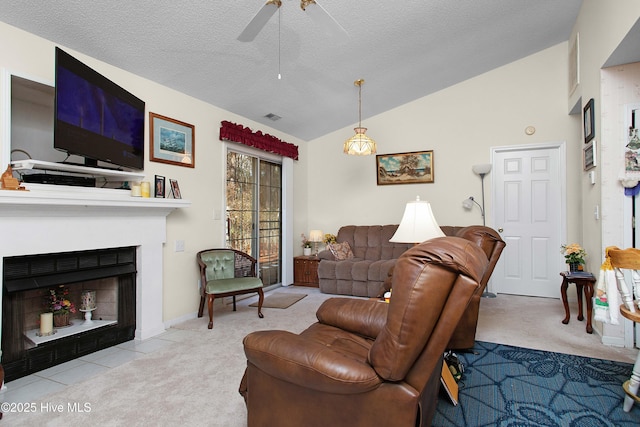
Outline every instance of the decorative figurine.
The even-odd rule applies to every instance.
[[[24,187],[20,186],[18,179],[13,177],[12,169],[10,164],[7,168],[2,174],[0,178],[1,188],[7,190],[26,190]]]

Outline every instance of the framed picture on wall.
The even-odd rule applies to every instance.
[[[569,58],[569,95],[572,95],[574,93],[580,82],[579,57],[579,33],[576,33],[574,38],[570,41]]]
[[[155,175],[155,185],[154,196],[157,198],[164,198],[165,196],[165,177],[163,176]]]
[[[594,112],[594,100],[592,97],[584,108],[583,113],[584,137],[585,143],[589,143],[593,139],[595,135]]]
[[[377,185],[403,184],[424,183],[434,183],[434,165],[433,150],[426,151],[379,155],[376,155],[377,179]]]
[[[150,112],[149,115],[150,130],[149,134],[150,138],[150,159],[151,161],[193,168],[195,165],[195,145],[194,126],[186,123]]]
[[[596,141],[597,140],[593,139],[584,147],[583,152],[583,163],[585,171],[592,169],[596,166]]]

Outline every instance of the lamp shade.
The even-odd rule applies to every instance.
[[[484,175],[488,174],[491,170],[492,166],[491,164],[480,164],[476,165],[472,165],[472,171],[477,175]]]
[[[345,154],[354,155],[368,155],[375,154],[377,150],[376,142],[365,134],[367,129],[362,127],[354,128],[356,134],[344,142],[343,150]]]
[[[323,238],[323,234],[321,230],[311,230],[310,233],[309,241],[314,242],[322,242]]]
[[[396,243],[420,243],[433,238],[445,236],[436,221],[429,202],[420,200],[419,195],[415,201],[408,202],[406,206],[402,220],[395,233],[389,241]]]
[[[472,210],[474,201],[473,197],[469,197],[462,202],[463,207],[468,210]]]

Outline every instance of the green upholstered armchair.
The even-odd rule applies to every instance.
[[[259,296],[258,307],[258,317],[263,318],[261,310],[264,298],[262,280],[256,275],[256,260],[251,256],[238,250],[227,248],[217,248],[200,251],[195,255],[199,266],[201,279],[201,298],[197,317],[202,317],[203,313],[205,297],[207,300],[209,319],[208,329],[213,329],[213,302],[216,297],[233,296],[233,310],[236,310],[235,295],[257,292]]]

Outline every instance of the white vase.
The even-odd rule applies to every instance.
[[[303,249],[303,254],[306,256],[310,256],[311,254],[311,248],[305,247]]]

